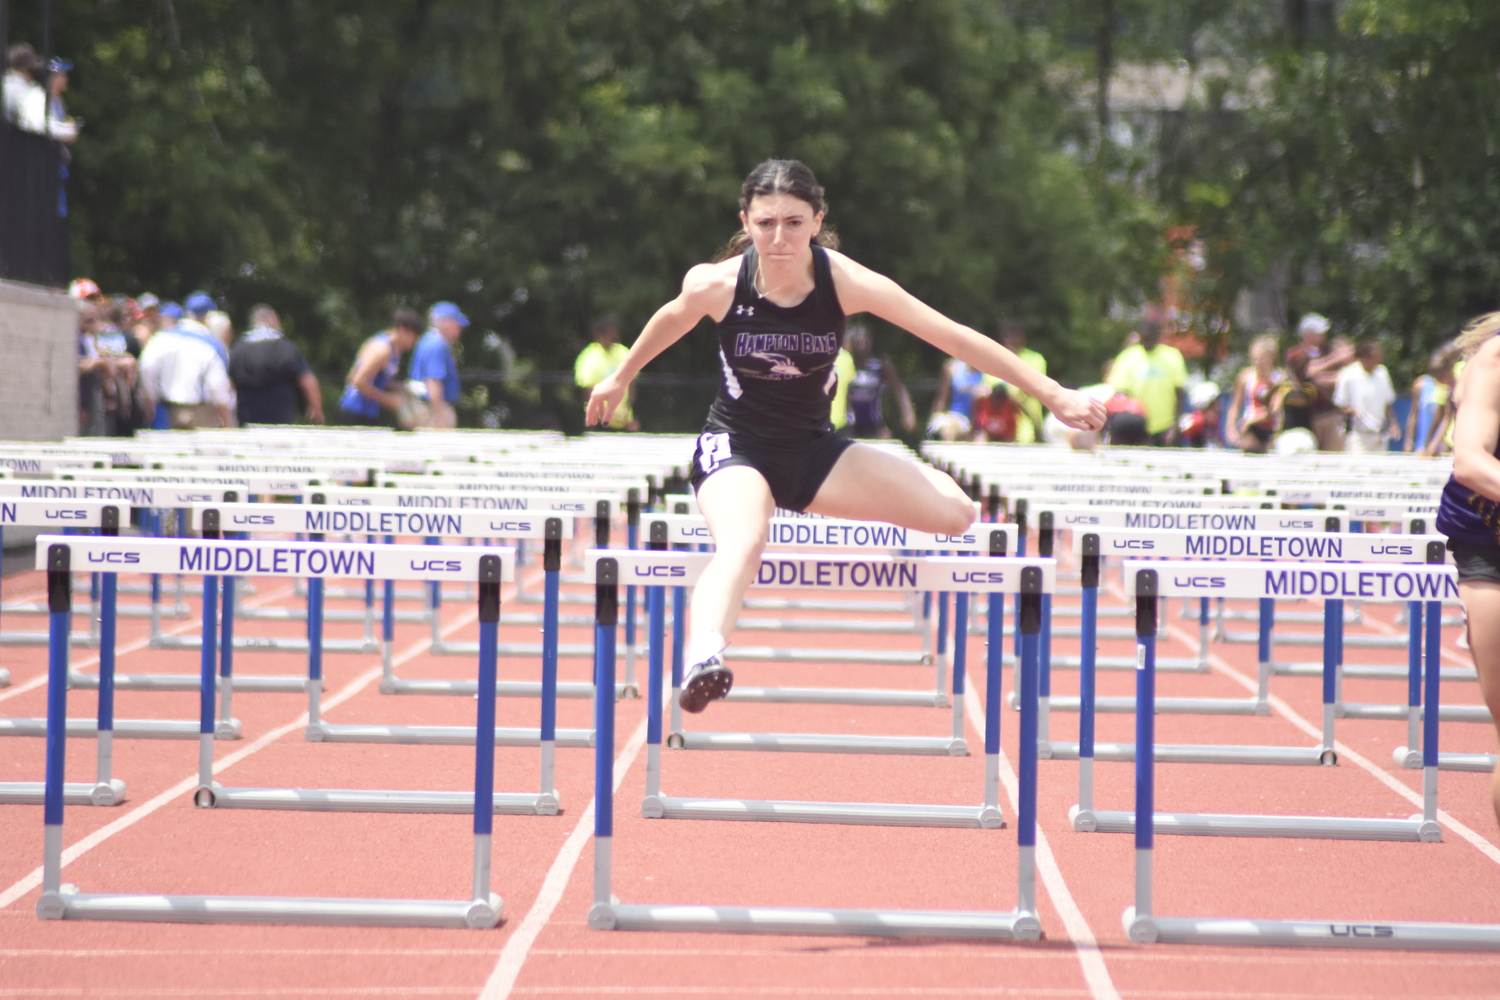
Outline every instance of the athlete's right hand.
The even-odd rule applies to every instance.
[[[620,379],[616,371],[594,386],[587,404],[585,426],[598,426],[607,425],[612,418],[616,410],[623,402],[629,387],[629,380]]]

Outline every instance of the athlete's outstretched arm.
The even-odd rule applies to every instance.
[[[690,331],[706,316],[717,318],[726,312],[733,297],[739,258],[730,261],[695,266],[686,274],[680,295],[658,309],[647,323],[619,368],[593,388],[586,410],[586,426],[608,423],[628,392],[632,380],[644,366]]]
[[[1004,347],[975,330],[955,322],[910,294],[893,280],[867,268],[841,254],[829,252],[838,295],[846,315],[868,312],[907,330],[946,353],[990,375],[1001,378],[1041,401],[1065,423],[1076,428],[1097,429],[1103,426],[1106,415],[1103,404],[1073,390],[1065,389],[1052,379],[1035,371]]]

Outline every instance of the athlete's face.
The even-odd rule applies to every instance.
[[[763,262],[767,264],[786,264],[804,260],[808,257],[811,240],[821,229],[824,213],[818,213],[806,202],[790,194],[759,195],[751,201],[748,211],[741,211],[742,223]]]

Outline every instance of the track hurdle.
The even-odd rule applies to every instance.
[[[961,756],[969,753],[964,735],[962,698],[965,690],[967,642],[955,640],[952,664],[952,699],[943,692],[822,688],[748,688],[740,701],[931,707],[951,705],[952,727],[950,736],[789,734],[687,732],[678,699],[682,677],[681,651],[685,640],[685,621],[681,610],[686,587],[673,583],[676,612],[674,616],[671,729],[667,744],[673,748],[789,752],[881,753],[920,755]],[[1006,525],[989,525],[971,534],[988,536],[990,556],[1004,557],[1013,534]],[[1003,644],[1003,614],[997,610],[988,620],[988,640],[997,650]],[[750,588],[804,586],[800,578],[788,578],[777,563],[777,577],[759,581]],[[967,621],[968,590],[955,594],[955,637],[958,622]],[[966,533],[957,544],[974,545],[979,539]],[[666,533],[653,539],[653,547],[665,547]],[[867,522],[830,522],[867,528]],[[778,649],[760,658],[774,661]],[[977,573],[983,564],[968,563]],[[814,653],[817,662],[828,662]],[[886,590],[901,590],[897,587],[881,587]],[[708,555],[700,553],[706,565]],[[810,584],[823,590],[824,584]],[[992,596],[993,603],[1004,599]]]
[[[116,573],[101,573],[101,594],[100,689],[96,722],[91,731],[84,720],[64,720],[65,732],[71,736],[93,735],[96,739],[96,777],[93,783],[82,782],[64,783],[61,792],[62,803],[70,805],[114,806],[124,802],[127,794],[126,782],[113,776],[113,739],[116,727],[113,700],[113,680],[115,660],[115,633]],[[48,790],[44,782],[0,782],[0,804],[43,804]],[[119,509],[113,505],[100,505],[98,510],[80,509],[77,502],[69,502],[65,509],[75,520],[80,515],[88,515],[103,536],[117,535],[119,527]],[[49,720],[0,719],[0,735],[48,735]],[[26,523],[19,518],[48,510],[43,506],[57,501],[12,501],[1,505],[13,523]],[[163,723],[158,720],[121,720],[122,725],[133,730],[129,735],[153,735]],[[64,628],[71,630],[71,621]]]
[[[1136,763],[1134,903],[1122,913],[1123,926],[1132,941],[1256,946],[1469,951],[1500,951],[1500,925],[1368,920],[1270,920],[1247,918],[1166,917],[1155,913],[1153,897],[1154,833],[1163,832],[1163,815],[1154,813],[1154,771],[1152,754],[1140,754]],[[1456,595],[1456,580],[1450,567],[1405,567],[1400,574],[1382,572],[1378,566],[1339,567],[1336,572],[1339,593],[1352,584],[1364,599],[1389,599],[1387,590],[1395,592],[1395,599],[1414,596],[1440,598],[1422,601],[1428,619],[1424,687],[1428,706],[1440,704],[1440,673],[1435,668],[1440,656],[1441,598]],[[1439,714],[1430,711],[1423,719],[1424,814],[1406,822],[1417,825],[1423,840],[1437,840],[1440,833],[1435,819]],[[1135,569],[1135,590],[1140,616],[1154,615],[1154,592],[1179,589],[1171,564],[1139,564]],[[1142,629],[1138,694],[1142,703],[1149,703],[1154,687],[1149,630]],[[1221,563],[1218,571],[1227,574],[1231,587],[1252,589],[1256,570],[1225,569]],[[1137,743],[1149,747],[1153,739],[1151,713],[1137,716]],[[1390,579],[1379,581],[1380,597],[1363,591],[1375,589],[1380,575]],[[1263,586],[1269,582],[1269,571],[1258,567]],[[1406,576],[1407,595],[1399,594],[1402,575]],[[1345,823],[1400,822],[1341,820]],[[1320,835],[1301,831],[1298,836]]]
[[[1037,941],[1041,936],[1035,893],[1036,722],[1034,712],[1023,712],[1017,825],[1018,859],[1018,901],[1015,911],[1001,912],[873,910],[634,904],[619,903],[612,894],[614,703],[608,699],[596,700],[596,731],[594,894],[587,921],[592,929],[648,930],[909,937],[955,937]],[[1054,585],[1055,563],[1039,560],[1006,560],[1006,570],[994,570],[974,559],[931,557],[921,560],[892,560],[877,560],[894,575],[908,572],[919,578],[918,589],[949,590],[956,584],[991,594],[992,614],[998,617],[1000,594],[1024,591],[1022,681],[1027,704],[1035,705],[1041,593]],[[683,570],[707,562],[701,553],[665,552],[592,553],[596,584],[596,674],[601,687],[613,682],[621,570]],[[831,589],[867,589],[873,579],[875,559],[839,563],[821,556],[775,557],[769,564],[794,566],[800,580],[811,573],[812,586]],[[998,679],[990,680],[990,716],[996,727],[986,726],[987,751],[992,733],[998,756]],[[858,822],[856,807],[848,807],[843,819],[815,819],[810,811],[798,810],[802,822]],[[713,818],[797,820],[797,815],[721,815]],[[647,704],[660,705],[660,670],[658,663]],[[1000,670],[998,642],[991,647],[991,672],[997,678]],[[855,565],[865,566],[865,586],[857,585]],[[660,723],[658,714],[654,747],[659,756]],[[661,608],[660,587],[658,591],[651,608]]]
[[[647,789],[641,812],[648,818],[720,819],[992,828],[1004,825],[998,802],[1001,650],[999,641],[992,642],[988,656],[985,797],[981,807],[936,805],[862,804],[689,799],[664,796],[660,793],[661,701],[665,637],[661,611],[665,587],[651,585],[650,671],[648,685],[648,756]],[[993,639],[1000,638],[1003,612],[1000,587],[1009,579],[1011,591],[1029,598],[1022,603],[1037,610],[1036,620],[1024,619],[1021,628],[1032,630],[1034,646],[1044,625],[1039,600],[1046,587],[1034,591],[1026,585],[1028,567],[1039,568],[1045,585],[1055,586],[1055,563],[1045,559],[1007,559],[1003,557],[982,560],[947,557],[893,557],[887,566],[913,567],[920,584],[935,583],[943,588],[983,581],[980,591],[990,594],[989,622]],[[848,580],[836,583],[831,576],[819,588],[868,591],[895,589],[888,575],[883,584],[874,565],[868,564],[866,583],[855,585],[860,564],[852,561],[833,562],[831,556],[775,555],[764,557],[758,577],[778,586],[791,569],[801,581],[810,571],[816,581],[826,567],[848,567]],[[918,751],[930,750],[931,743],[888,737],[829,737],[781,736],[778,744],[752,748],[836,752],[910,752],[914,742]],[[623,555],[617,562],[624,574],[694,581],[708,560],[700,553],[659,553],[650,562]],[[946,748],[949,754],[968,752],[961,728]],[[962,700],[964,673],[959,659],[954,702]],[[1000,549],[1006,535],[997,530],[992,541]]]
[[[1097,598],[1100,556],[1104,551],[1129,542],[1128,552],[1146,552],[1158,557],[1201,558],[1204,552],[1232,547],[1237,554],[1280,558],[1273,564],[1281,568],[1335,559],[1388,564],[1409,560],[1411,551],[1386,544],[1379,535],[1320,533],[1306,535],[1151,531],[1130,532],[1100,529],[1075,535],[1075,547],[1084,566],[1085,608]],[[1179,763],[1230,763],[1303,766],[1331,765],[1337,762],[1333,746],[1342,651],[1336,639],[1342,630],[1342,600],[1328,601],[1324,666],[1324,729],[1321,743],[1314,747],[1186,745],[1153,745],[1155,760]],[[1054,743],[1043,750],[1043,756],[1080,760],[1079,801],[1068,812],[1075,831],[1098,831],[1099,814],[1093,807],[1093,761],[1134,761],[1137,745],[1094,742],[1095,712],[1139,711],[1136,698],[1096,698],[1093,671],[1086,668],[1081,687],[1078,743]],[[1248,699],[1153,699],[1153,714],[1268,715],[1270,642],[1261,642],[1257,694]],[[1269,634],[1275,600],[1261,597],[1261,635]],[[1441,563],[1444,554],[1440,543],[1427,544],[1428,559]],[[1126,562],[1127,574],[1135,563]]]
[[[437,555],[417,546],[365,546],[204,540],[71,539],[45,535],[39,541],[40,561],[48,572],[53,643],[49,647],[49,720],[42,894],[36,909],[41,919],[98,919],[157,922],[362,925],[493,928],[501,918],[503,902],[489,890],[493,812],[493,745],[486,737],[494,722],[494,696],[479,697],[474,792],[460,811],[474,814],[474,854],[472,892],[468,900],[363,899],[186,895],[87,894],[61,882],[65,748],[62,725],[66,715],[68,575],[74,557],[116,553],[134,554],[144,568],[220,569],[224,573],[254,571],[257,575],[322,577],[331,575],[373,578],[474,580],[480,584],[480,630],[488,648],[480,658],[480,675],[493,681],[495,665],[492,649],[499,618],[499,591],[507,553],[448,547]],[[212,652],[216,637],[216,594],[206,593],[200,720],[199,786],[194,799],[201,805],[230,803],[235,792],[212,781],[214,712]],[[213,591],[219,575],[207,575],[205,590]],[[317,795],[303,790],[282,790],[292,797]]]
[[[1404,820],[1384,818],[1154,813],[1150,791],[1156,754],[1140,752],[1145,747],[1155,748],[1153,712],[1144,709],[1152,703],[1155,694],[1154,639],[1158,598],[1175,596],[1265,599],[1290,596],[1393,602],[1423,599],[1435,604],[1458,593],[1453,568],[1444,565],[1365,562],[1328,563],[1314,568],[1281,563],[1188,561],[1179,563],[1147,561],[1132,563],[1128,569],[1137,606],[1138,652],[1142,665],[1137,674],[1136,811],[1128,812],[1095,811],[1091,816],[1099,832],[1137,833],[1137,862],[1151,846],[1151,838],[1140,839],[1138,818],[1152,815],[1154,833],[1218,836],[1253,836],[1438,842],[1442,836],[1437,820],[1436,713],[1428,713],[1434,762],[1424,775],[1423,813]],[[1332,671],[1324,677],[1324,752],[1332,756]],[[1435,665],[1440,634],[1434,626],[1428,632],[1429,667]],[[1437,704],[1437,671],[1428,670],[1428,705]],[[1149,886],[1143,911],[1149,913]],[[1148,884],[1150,863],[1147,855],[1145,869]],[[1339,608],[1330,608],[1331,617],[1339,615]]]

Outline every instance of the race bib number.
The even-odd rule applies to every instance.
[[[715,433],[707,432],[700,435],[698,441],[699,463],[705,475],[713,473],[723,462],[731,457],[729,434],[725,432]]]

